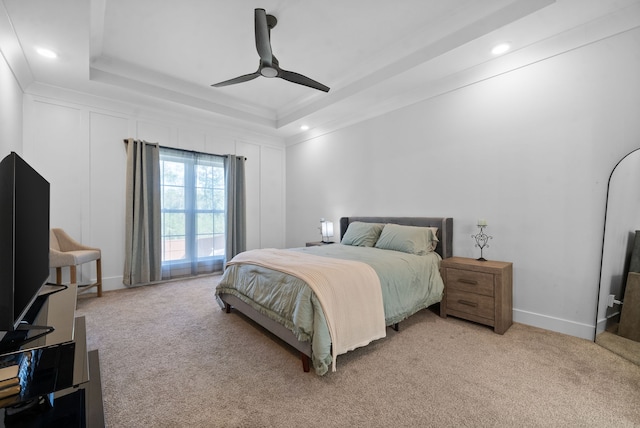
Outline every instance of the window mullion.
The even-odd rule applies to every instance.
[[[187,259],[191,264],[193,273],[193,266],[197,258],[196,244],[195,205],[196,201],[195,192],[195,173],[194,160],[190,159],[185,162],[185,188],[186,234],[186,245]]]

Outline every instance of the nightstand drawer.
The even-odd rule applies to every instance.
[[[490,320],[494,320],[495,304],[494,298],[478,294],[464,292],[456,289],[448,288],[446,292],[447,294],[446,300],[448,310],[456,311],[481,317]]]
[[[494,296],[494,274],[466,270],[451,268],[447,268],[446,276],[447,280],[447,285],[448,290],[459,290],[459,291],[475,293],[487,296]]]

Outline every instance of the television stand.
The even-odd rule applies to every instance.
[[[16,351],[23,347],[30,342],[41,338],[54,331],[56,329],[51,326],[43,326],[35,325],[21,324],[13,331],[7,332],[0,342],[0,354],[3,354]],[[43,332],[30,336],[27,334],[31,331],[36,331],[39,330],[44,330]]]
[[[33,337],[27,338],[30,340],[34,340],[38,338],[55,330],[55,328],[51,326],[29,325],[31,324],[20,323],[16,329],[16,330],[21,331],[42,330],[46,330],[46,333],[43,334],[41,333],[42,336],[38,335],[38,337]]]
[[[87,352],[85,317],[75,317],[75,309],[77,293],[75,283],[66,290],[47,297],[33,319],[24,318],[32,326],[49,325],[55,327],[54,331],[22,344],[19,350],[6,354],[0,353],[0,359],[7,361],[14,357],[19,361],[22,356],[29,354],[33,362],[28,375],[20,378],[21,392],[8,400],[4,399],[0,404],[0,428],[9,427],[35,427],[48,426],[83,427],[104,427],[104,420],[98,350]]]

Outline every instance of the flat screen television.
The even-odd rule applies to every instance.
[[[0,162],[0,331],[13,331],[17,329],[27,311],[33,303],[49,276],[49,235],[50,183],[15,153],[12,152]]]

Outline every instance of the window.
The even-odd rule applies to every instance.
[[[214,272],[222,269],[225,247],[225,196],[224,157],[166,148],[160,148],[161,202],[162,273],[164,279]]]

